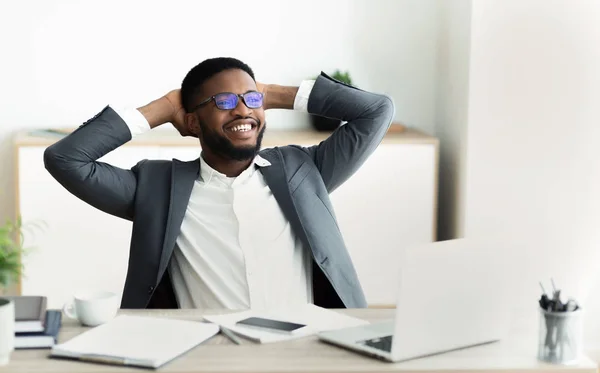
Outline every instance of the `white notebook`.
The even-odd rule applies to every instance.
[[[267,343],[280,342],[304,337],[315,334],[319,332],[369,324],[366,320],[361,319],[342,314],[342,313],[327,309],[311,304],[307,304],[303,306],[266,311],[250,310],[218,315],[204,315],[205,320],[219,325],[224,328],[255,342],[262,343]],[[307,325],[303,332],[297,334],[291,335],[276,333],[265,330],[250,329],[240,325],[236,325],[237,321],[253,316],[293,322]]]
[[[195,347],[215,335],[219,332],[219,326],[215,324],[196,321],[180,320],[158,317],[119,315],[110,321],[87,331],[63,343],[52,346],[51,357],[69,358],[92,362],[112,364],[136,366],[148,368],[157,368]]]

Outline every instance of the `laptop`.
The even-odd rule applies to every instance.
[[[512,307],[511,296],[518,282],[510,266],[509,254],[511,250],[497,242],[469,239],[457,239],[413,246],[406,250],[400,264],[400,281],[394,320],[355,327],[317,333],[321,341],[391,362],[397,362],[494,342],[503,339],[508,332]]]

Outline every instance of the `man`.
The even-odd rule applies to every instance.
[[[322,73],[315,81],[303,81],[298,88],[256,83],[253,71],[245,64],[233,58],[214,58],[202,62],[188,73],[179,89],[134,110],[114,109],[108,106],[69,135],[48,148],[43,156],[47,170],[72,194],[102,211],[133,222],[129,263],[121,304],[122,308],[264,309],[310,303],[329,308],[357,308],[366,306],[365,298],[336,221],[329,195],[356,171],[381,142],[394,116],[394,104],[387,96],[366,92],[334,80]],[[201,148],[198,159],[190,162],[155,160],[142,160],[128,171],[97,160],[141,133],[166,123],[172,123],[183,136],[198,137]],[[322,143],[309,147],[291,145],[261,150],[261,140],[266,127],[264,109],[293,109],[348,121]]]

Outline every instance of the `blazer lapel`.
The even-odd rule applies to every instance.
[[[260,155],[272,164],[267,167],[260,167],[259,170],[263,175],[267,184],[271,190],[275,198],[278,202],[285,216],[290,222],[295,231],[306,244],[307,238],[304,233],[297,211],[290,193],[289,187],[281,153],[276,149],[271,148],[260,153]]]
[[[167,267],[185,214],[194,183],[199,176],[200,168],[200,164],[199,159],[187,162],[183,162],[178,160],[173,160],[169,209],[162,250],[157,280],[159,282]]]

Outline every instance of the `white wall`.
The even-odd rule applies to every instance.
[[[358,86],[391,94],[397,102],[397,120],[437,135],[442,139],[440,211],[447,226],[441,236],[502,235],[521,243],[523,262],[529,264],[521,300],[530,310],[525,316],[534,318],[535,300],[540,296],[537,283],[553,277],[566,293],[579,297],[587,308],[587,346],[600,345],[600,282],[595,275],[600,264],[600,197],[594,192],[600,189],[599,145],[600,123],[600,2],[590,0],[516,0],[438,1],[434,0],[276,1],[229,1],[226,9],[216,1],[0,1],[0,219],[14,214],[13,133],[26,128],[54,126],[77,126],[108,103],[138,106],[178,85],[188,69],[199,61],[217,55],[231,55],[249,62],[261,81],[292,85],[323,70],[329,72],[338,67],[350,70]],[[268,118],[271,127],[307,127],[306,116],[273,111]]]
[[[470,85],[467,149],[466,234],[501,235],[521,243],[523,263],[527,265],[526,272],[507,274],[524,276],[523,297],[516,300],[529,310],[522,315],[535,318],[536,302],[540,295],[538,281],[543,281],[549,289],[552,275],[565,296],[577,296],[586,309],[586,342],[588,348],[600,345],[600,286],[596,274],[600,265],[600,166],[600,104],[600,1],[545,0],[494,1],[479,0],[473,2],[471,34]]]
[[[0,219],[14,215],[14,179],[12,137],[16,131],[29,128],[54,126],[71,127],[78,126],[107,104],[139,106],[178,86],[188,70],[205,58],[224,55],[240,58],[252,66],[259,80],[270,83],[297,85],[302,79],[313,77],[322,70],[332,73],[335,68],[349,69],[357,86],[391,94],[397,103],[397,120],[432,133],[434,125],[434,112],[436,0],[358,0],[354,1],[320,0],[293,2],[271,0],[250,2],[230,0],[226,3],[214,1],[110,1],[22,0],[17,1],[0,1],[0,206]],[[270,112],[267,119],[271,128],[280,127],[295,128],[308,126],[307,116],[286,112]]]
[[[471,0],[455,0],[451,1],[439,1],[438,27],[436,92],[436,103],[435,110],[436,116],[435,135],[440,139],[439,193],[438,202],[438,240],[444,240],[463,237],[464,221],[464,198],[466,175],[466,146],[469,91],[469,74],[471,7]]]

